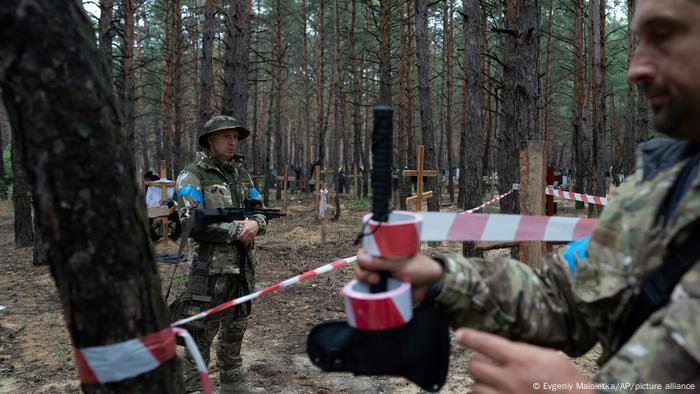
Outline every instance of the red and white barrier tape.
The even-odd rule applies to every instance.
[[[215,307],[202,312],[196,315],[176,321],[170,325],[174,327],[178,326],[200,319],[218,312],[249,301],[263,295],[292,285],[355,262],[358,258],[354,256],[335,261],[280,282],[259,291],[223,303]]]
[[[155,369],[175,356],[175,334],[183,336],[185,340],[189,351],[196,362],[200,377],[206,394],[211,394],[212,390],[207,371],[200,353],[194,341],[185,329],[168,327],[158,332],[111,345],[87,347],[74,350],[79,377],[83,384],[103,384],[121,381],[140,375]]]
[[[363,248],[370,254],[374,256],[391,257],[402,257],[411,256],[417,253],[420,249],[420,242],[419,235],[421,231],[422,219],[420,215],[414,212],[404,211],[392,211],[387,222],[378,222],[371,220],[372,214],[368,214],[363,217],[363,223],[367,224],[363,230],[365,234],[362,239]]]
[[[199,377],[202,384],[205,394],[212,394],[212,387],[209,379],[207,367],[199,351],[196,343],[187,330],[179,327],[172,327],[172,330],[178,335],[183,337],[187,348],[195,362],[196,367],[198,371]]]
[[[569,200],[573,200],[585,202],[605,206],[608,202],[606,197],[601,197],[571,192],[564,191],[555,189],[551,187],[547,187],[545,190],[545,195],[550,195]]]
[[[519,215],[493,214],[469,214],[433,212],[422,212],[423,224],[420,237],[421,241],[571,241],[576,240],[590,233],[595,225],[596,219],[584,219],[572,217],[523,216]]]
[[[354,280],[348,283],[343,289],[346,316],[349,325],[360,330],[385,330],[400,327],[412,319],[412,307],[411,286],[409,282],[403,282],[394,278],[387,278],[387,291],[382,293],[371,293],[369,285]]]
[[[505,193],[493,198],[485,203],[477,207],[468,210],[462,213],[469,214],[473,213],[511,194],[516,189],[511,189],[511,190]]]

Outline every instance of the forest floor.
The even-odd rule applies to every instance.
[[[385,377],[356,377],[346,373],[325,374],[310,363],[306,354],[306,339],[310,328],[323,321],[344,318],[343,303],[339,292],[343,285],[353,278],[353,269],[349,266],[334,271],[260,298],[253,302],[253,311],[243,345],[243,359],[252,383],[264,387],[272,393],[421,393],[417,386],[401,378]],[[7,307],[0,312],[0,393],[66,393],[81,392],[73,364],[72,346],[64,323],[55,285],[47,267],[33,267],[31,248],[14,248],[12,205],[0,200],[0,305]],[[358,248],[353,243],[360,226],[361,218],[367,209],[366,201],[357,202],[349,199],[344,203],[340,219],[329,223],[326,244],[320,244],[320,224],[315,218],[313,203],[307,199],[290,199],[287,217],[271,221],[267,235],[256,238],[260,263],[257,269],[257,288],[263,288],[300,273],[343,257],[353,256]],[[448,380],[442,391],[446,393],[466,393],[473,384],[466,367],[471,354],[453,342]],[[597,370],[595,361],[600,352],[597,347],[584,356],[573,360],[580,370],[590,376]],[[444,243],[438,247],[424,247],[424,252],[431,253],[461,250],[461,243]],[[166,263],[158,263],[164,288],[175,265]],[[181,264],[176,275],[175,294],[179,293],[184,285],[185,265]],[[574,211],[560,205],[560,215],[582,216],[584,211]],[[214,386],[218,386],[216,367],[213,361],[210,370]],[[488,254],[504,253],[508,250],[495,250]],[[456,211],[453,206],[442,209]]]

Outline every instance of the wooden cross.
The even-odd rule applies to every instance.
[[[148,208],[148,213],[149,219],[160,219],[161,223],[162,235],[160,239],[154,243],[154,247],[167,247],[169,244],[176,245],[169,237],[169,223],[168,216],[174,211],[175,207],[169,208],[166,206],[162,207]],[[176,182],[172,181],[163,182],[159,181],[148,181],[144,183],[145,187],[154,186],[161,188],[161,202],[166,204],[168,197],[167,188],[176,186]],[[166,163],[165,160],[160,160],[160,179],[167,179]]]
[[[424,170],[424,146],[420,145],[418,150],[417,159],[417,170],[404,170],[402,173],[403,176],[412,177],[417,177],[416,190],[416,195],[406,198],[406,204],[416,204],[416,211],[421,211],[423,199],[431,198],[433,195],[433,191],[423,192],[423,177],[437,177],[438,173],[437,170]]]
[[[359,180],[362,176],[358,174],[357,166],[355,164],[353,167],[353,173],[354,174],[345,176],[348,178],[352,178],[353,180],[353,188],[355,197],[359,197],[360,196],[359,185]]]

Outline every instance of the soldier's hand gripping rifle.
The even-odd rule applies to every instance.
[[[217,223],[230,222],[238,220],[243,220],[254,215],[262,215],[268,220],[285,216],[287,214],[278,209],[269,209],[251,206],[250,207],[240,208],[198,208],[194,210],[194,229],[201,229],[209,225]],[[249,200],[253,202],[258,200]],[[245,205],[248,206],[247,202]]]
[[[371,286],[353,281],[344,288],[347,321],[337,321],[325,322],[313,328],[307,339],[307,352],[312,362],[323,370],[329,372],[352,372],[357,375],[384,375],[403,376],[428,391],[438,391],[446,381],[450,349],[449,329],[445,313],[437,308],[432,300],[427,300],[420,306],[413,310],[409,284],[390,277],[388,273],[383,273],[379,284]],[[373,167],[372,177],[373,201],[371,221],[368,214],[360,237],[363,241],[363,248],[373,256],[408,258],[419,251],[418,223],[423,219],[411,212],[390,211],[389,202],[391,197],[392,111],[390,107],[378,106],[374,108],[375,123],[372,141]]]

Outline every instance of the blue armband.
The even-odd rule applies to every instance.
[[[178,190],[177,195],[178,198],[182,197],[187,196],[198,202],[200,205],[204,205],[204,198],[200,191],[190,185],[188,185]]]
[[[250,189],[249,198],[254,199],[260,199],[260,194],[254,186]]]
[[[591,237],[587,236],[567,244],[566,248],[563,254],[564,259],[568,264],[572,274],[575,275],[576,271],[576,258],[577,256],[581,261],[587,257],[587,249],[590,238]]]

